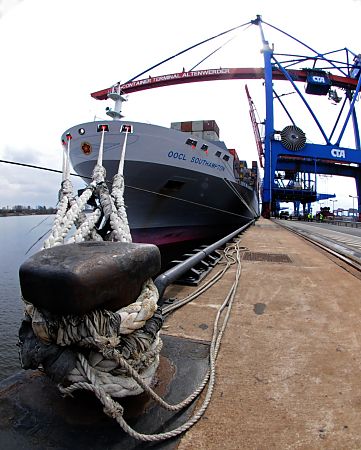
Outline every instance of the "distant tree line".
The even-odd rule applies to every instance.
[[[41,206],[40,205],[35,207],[19,205],[17,205],[10,207],[8,206],[4,207],[0,207],[0,216],[9,216],[30,215],[34,215],[55,214],[57,209],[53,207]]]

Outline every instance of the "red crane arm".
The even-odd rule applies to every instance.
[[[217,69],[210,69],[175,73],[146,78],[119,85],[124,94],[131,93],[154,88],[180,84],[207,81],[221,80],[242,79],[260,79],[264,78],[264,68],[219,68]],[[329,77],[333,86],[345,89],[355,90],[357,85],[357,79],[353,78],[329,74]],[[307,77],[307,70],[289,70],[288,72],[294,81],[299,82],[305,82]],[[92,97],[99,100],[106,100],[113,87],[91,93]],[[273,78],[276,80],[286,80],[284,74],[276,68],[273,72]]]
[[[259,157],[260,165],[263,169],[264,167],[264,151],[263,147],[262,140],[259,129],[259,124],[257,121],[255,113],[255,107],[254,105],[248,89],[248,86],[246,84],[245,88],[247,97],[249,104],[249,112],[253,129],[257,147]]]

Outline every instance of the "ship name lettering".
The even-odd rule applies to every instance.
[[[212,169],[216,169],[220,171],[224,171],[225,169],[223,165],[214,163],[211,162],[206,159],[202,159],[198,157],[193,156],[190,162],[193,163],[201,165],[205,165],[212,168]]]
[[[171,151],[168,152],[168,157],[171,158],[182,160],[186,161],[186,158],[184,153],[181,153],[175,152],[171,150]]]

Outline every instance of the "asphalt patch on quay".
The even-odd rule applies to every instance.
[[[69,448],[100,450],[108,449],[117,450],[125,449],[136,450],[149,448],[167,450],[174,449],[178,444],[181,436],[158,443],[147,443],[133,439],[120,428],[116,421],[105,415],[101,404],[92,393],[76,391],[74,398],[68,397],[63,398],[54,383],[40,371],[23,371],[7,379],[0,383],[0,437],[1,447],[8,450],[37,450],[41,448],[64,450]],[[162,335],[164,345],[161,354],[160,363],[156,376],[155,392],[171,404],[180,402],[196,389],[203,379],[208,368],[209,354],[209,343]],[[180,426],[190,418],[194,409],[194,403],[184,410],[177,413],[167,411],[156,404],[145,393],[139,396],[121,400],[124,410],[124,417],[130,426],[140,433],[149,434],[161,433],[172,430]]]

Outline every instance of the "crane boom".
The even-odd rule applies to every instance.
[[[243,79],[264,79],[264,68],[219,68],[217,69],[210,69],[191,71],[184,71],[176,73],[168,74],[137,80],[124,84],[118,84],[122,93],[127,94],[160,87],[196,82],[222,80]],[[341,76],[337,75],[329,74],[330,81],[333,86],[352,91],[356,89],[358,80],[355,78]],[[305,82],[307,78],[308,70],[298,70],[295,69],[287,71],[295,82]],[[92,97],[98,100],[108,100],[108,94],[114,89],[114,85],[108,88],[91,93]],[[278,80],[286,80],[285,76],[279,69],[273,69],[273,79]]]

